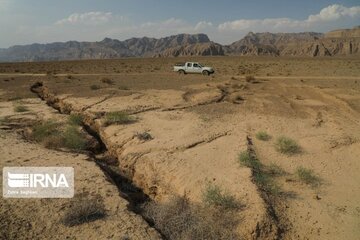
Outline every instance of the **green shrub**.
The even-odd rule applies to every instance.
[[[280,192],[281,191],[279,186],[276,183],[270,176],[270,175],[265,172],[260,171],[258,172],[254,172],[253,179],[257,186],[264,191],[270,193],[274,195],[278,195]]]
[[[85,138],[81,132],[79,131],[77,126],[68,126],[64,132],[63,135],[64,142],[64,146],[70,149],[75,150],[83,150],[86,148],[86,144],[87,142]]]
[[[225,209],[234,209],[239,208],[240,204],[238,202],[235,197],[226,192],[223,191],[219,186],[212,184],[208,183],[203,193],[203,201],[207,204],[221,207]]]
[[[271,177],[271,175],[269,172],[265,171],[266,167],[262,165],[260,161],[254,156],[253,156],[247,151],[245,151],[239,154],[239,161],[242,166],[245,166],[251,168],[253,172],[253,180],[256,185],[261,189],[265,191],[274,195],[276,195],[280,193],[280,188],[276,183]]]
[[[274,163],[271,163],[267,168],[267,172],[271,175],[275,176],[279,176],[285,174],[285,171],[278,165]]]
[[[277,151],[284,154],[291,155],[302,152],[301,151],[301,149],[297,142],[292,139],[287,137],[282,136],[278,138],[275,144],[275,147]]]
[[[263,141],[267,141],[271,139],[271,136],[265,131],[258,131],[260,132],[256,133],[256,138]]]
[[[313,172],[313,170],[302,167],[298,167],[296,170],[296,174],[299,180],[304,183],[307,184],[314,186],[319,185],[321,181],[319,177]]]
[[[83,121],[83,116],[79,114],[70,114],[68,118],[68,123],[71,125],[81,125]]]
[[[256,171],[259,171],[262,166],[261,165],[260,161],[255,157],[250,155],[248,151],[243,151],[245,152],[241,152],[239,156],[239,163],[243,166],[248,167]]]
[[[128,124],[134,122],[135,120],[134,118],[130,116],[126,113],[121,111],[116,111],[118,112],[110,112],[105,115],[105,121],[106,125],[117,124]]]
[[[48,120],[34,125],[32,129],[32,134],[31,134],[33,139],[38,142],[42,142],[47,138],[53,135],[57,135],[61,132],[59,130],[60,124],[52,120]]]
[[[14,109],[15,112],[25,112],[29,111],[28,107],[21,105],[17,105],[19,106],[15,106]]]

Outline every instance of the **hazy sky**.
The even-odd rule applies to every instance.
[[[0,47],[6,47],[17,44],[42,43],[73,40],[86,41],[99,41],[106,37],[115,38],[122,40],[132,37],[161,37],[181,33],[207,33],[211,40],[224,44],[228,44],[241,38],[250,31],[257,32],[284,32],[317,31],[324,32],[339,28],[349,28],[360,24],[360,0],[340,0],[336,1],[320,0],[251,0],[247,1],[233,0],[127,0],[0,0]]]

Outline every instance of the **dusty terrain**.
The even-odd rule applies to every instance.
[[[356,58],[283,58],[210,57],[189,59],[136,59],[32,63],[0,63],[1,166],[74,166],[76,174],[76,192],[102,196],[107,212],[106,218],[72,227],[64,226],[59,220],[69,206],[70,199],[15,200],[1,198],[1,233],[3,238],[14,239],[68,238],[73,239],[155,239],[164,237],[138,214],[128,207],[134,199],[120,192],[88,152],[75,153],[67,150],[50,150],[23,137],[24,131],[37,121],[51,118],[65,123],[68,114],[82,114],[86,128],[94,132],[105,145],[108,154],[116,158],[116,162],[108,163],[147,195],[151,201],[159,204],[168,201],[172,195],[187,196],[192,203],[203,204],[204,189],[209,181],[229,193],[242,205],[233,211],[240,220],[235,229],[243,239],[357,239],[360,235],[360,72],[360,60]],[[281,174],[274,174],[264,183],[255,179],[257,171],[239,164],[239,154],[250,150],[254,152],[264,169],[276,165]],[[214,67],[216,73],[209,77],[194,75],[178,75],[170,68],[176,61],[196,60]],[[297,142],[300,150],[292,155],[278,152],[274,146],[279,136],[289,137]],[[133,118],[128,124],[106,124],[106,113],[124,111]],[[303,183],[296,173],[299,167],[310,169],[316,177],[316,182]],[[271,136],[266,142],[255,138],[259,131],[265,131]],[[14,113],[14,106],[27,106],[29,111]],[[137,133],[150,133],[152,139],[138,139]],[[270,181],[277,186],[276,190],[267,187]]]

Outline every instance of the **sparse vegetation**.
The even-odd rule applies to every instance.
[[[64,132],[63,135],[64,142],[64,146],[70,149],[75,150],[82,150],[86,148],[86,140],[82,133],[79,131],[77,126],[68,126]]]
[[[296,141],[292,139],[287,137],[281,136],[276,140],[275,147],[278,152],[289,155],[293,155],[301,152],[301,148],[297,143]]]
[[[34,125],[32,129],[32,137],[35,141],[39,142],[43,142],[44,141],[48,138],[54,135],[58,135],[60,134],[59,127],[59,123],[56,122],[52,120],[48,120]]]
[[[260,131],[256,133],[256,138],[263,141],[267,141],[271,139],[271,136],[265,131]]]
[[[270,164],[267,168],[268,173],[273,176],[280,176],[285,174],[285,171],[278,165],[274,163]]]
[[[96,84],[90,86],[91,91],[92,90],[99,90],[101,87],[98,85],[94,85]]]
[[[302,167],[298,167],[296,170],[296,175],[300,181],[304,183],[312,186],[316,186],[320,184],[320,179],[313,171],[313,170]]]
[[[68,118],[68,123],[71,125],[81,125],[83,121],[83,116],[79,114],[70,114]]]
[[[208,183],[204,191],[203,192],[203,202],[209,205],[211,205],[221,207],[225,209],[236,209],[240,207],[239,203],[234,196],[227,192],[223,190],[218,186],[214,184]]]
[[[262,166],[261,165],[260,161],[255,157],[251,155],[250,154],[248,151],[243,151],[245,152],[241,152],[239,156],[239,161],[242,166],[248,167],[254,170],[255,170],[259,171]]]
[[[236,231],[239,221],[236,211],[224,211],[224,209],[210,206],[205,206],[198,204],[191,204],[189,200],[185,197],[173,196],[168,202],[159,204],[152,202],[146,204],[142,206],[143,212],[146,218],[153,223],[155,228],[160,230],[163,235],[168,239],[177,240],[189,239],[210,240],[217,240],[240,239],[240,237]]]
[[[253,176],[254,181],[259,188],[268,193],[270,193],[273,195],[278,195],[281,191],[280,187],[276,184],[276,183],[267,172],[263,171],[254,171]]]
[[[48,120],[37,124],[33,126],[30,138],[38,142],[43,144],[46,148],[58,148],[65,147],[77,151],[85,149],[87,144],[87,141],[84,135],[79,130],[77,125],[69,125],[64,129],[61,124],[52,120]]]
[[[42,140],[42,144],[47,148],[54,149],[63,147],[63,139],[62,135],[58,134],[53,134],[48,136]]]
[[[97,220],[106,217],[106,212],[104,204],[102,198],[99,196],[94,197],[90,197],[87,195],[77,195],[73,199],[69,208],[66,212],[62,220],[63,224],[70,227]]]
[[[118,111],[116,112],[110,112],[105,115],[105,123],[106,125],[117,124],[127,124],[131,123],[135,121],[135,119],[127,114],[126,112]]]
[[[143,133],[136,133],[135,136],[140,140],[145,141],[152,140],[153,138],[150,133],[146,132],[141,132]]]
[[[262,165],[260,161],[254,156],[249,153],[248,151],[245,151],[239,154],[239,161],[240,165],[248,167],[252,169],[253,173],[253,180],[259,188],[265,191],[274,195],[276,195],[280,193],[280,187],[274,181],[271,177],[272,175],[270,171],[266,171],[266,167]]]
[[[14,111],[17,112],[25,112],[29,111],[29,108],[26,106],[22,105],[18,105],[14,107]]]

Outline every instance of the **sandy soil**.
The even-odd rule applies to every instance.
[[[116,187],[104,174],[88,156],[83,154],[45,149],[38,144],[26,142],[16,131],[10,130],[5,125],[0,132],[1,169],[5,166],[64,166],[73,167],[75,172],[75,194],[87,194],[88,197],[99,196],[103,199],[106,207],[107,214],[106,218],[92,222],[72,227],[64,226],[61,220],[71,204],[71,199],[13,199],[1,198],[0,223],[1,221],[0,239],[7,239],[127,239],[160,239],[159,235],[140,217],[127,209],[128,202],[120,196]],[[13,112],[13,102],[1,102],[1,117],[7,117],[12,123],[31,122],[37,119],[57,119],[61,121],[66,121],[65,116],[60,114],[55,110],[47,106],[39,99],[22,99],[23,103],[30,108],[32,112],[20,114]]]
[[[360,63],[359,59],[243,58],[228,57],[224,58],[199,58],[204,62],[215,67],[218,73],[209,77],[193,75],[180,76],[170,72],[171,64],[180,59],[139,59],[48,63],[0,64],[0,72],[8,74],[0,76],[1,116],[13,115],[12,106],[18,104],[19,98],[27,98],[23,104],[31,106],[30,114],[15,114],[20,118],[46,118],[55,113],[28,90],[36,82],[43,82],[46,92],[45,99],[56,98],[60,110],[71,107],[71,112],[80,112],[86,115],[110,151],[117,155],[120,169],[139,187],[154,200],[160,202],[165,201],[173,194],[186,194],[191,201],[201,203],[203,190],[208,181],[213,182],[234,195],[244,205],[237,213],[242,220],[237,229],[245,239],[357,239],[360,235],[360,189],[359,185],[360,155]],[[48,228],[42,231],[32,223],[31,231],[13,222],[7,223],[10,227],[30,231],[36,237],[49,236],[55,231],[74,237],[91,236],[92,231],[99,231],[99,238],[129,235],[130,239],[146,239],[157,236],[154,229],[149,228],[140,216],[126,210],[126,201],[118,196],[116,187],[105,181],[103,174],[95,164],[84,160],[86,156],[47,150],[40,146],[25,142],[15,133],[2,130],[1,146],[6,158],[14,162],[1,161],[2,166],[22,165],[26,156],[9,157],[16,152],[15,148],[27,149],[34,148],[32,160],[25,165],[61,164],[79,167],[79,187],[93,193],[101,192],[111,214],[109,218],[82,225],[74,230],[58,225],[58,217],[53,217]],[[280,194],[266,194],[254,183],[251,169],[239,166],[238,154],[247,149],[247,137],[252,138],[258,159],[265,165],[278,164],[286,173],[273,178],[280,187]],[[274,145],[278,136],[287,136],[297,141],[301,147],[301,153],[290,156],[276,152]],[[126,111],[137,119],[134,123],[123,125],[104,125],[104,113],[114,111]],[[300,166],[313,170],[322,181],[318,186],[312,186],[300,182],[295,173]],[[25,202],[2,199],[2,217],[20,207]],[[269,141],[258,141],[255,136],[258,131],[266,131],[272,136]],[[46,204],[56,213],[65,200],[53,200]],[[148,141],[142,141],[133,136],[142,132],[149,132],[154,139]],[[12,74],[27,73],[44,73],[47,75],[21,76]],[[245,74],[256,76],[254,81],[245,81]],[[28,216],[24,221],[35,222],[33,217]],[[98,85],[100,89],[92,90],[91,85]],[[40,206],[33,204],[41,216]],[[64,118],[64,115],[56,114],[55,118]],[[119,227],[125,220],[127,227]],[[90,178],[87,173],[96,174]],[[95,183],[90,182],[85,179],[93,179]],[[21,145],[17,148],[14,141]]]

